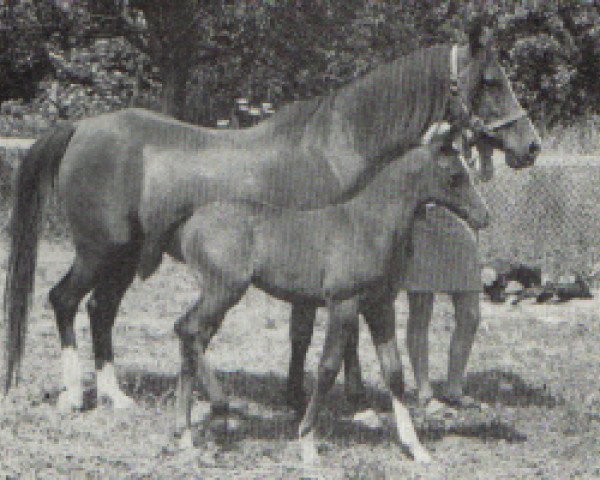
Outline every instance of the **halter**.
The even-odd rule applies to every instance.
[[[466,123],[466,127],[472,131],[474,135],[490,135],[495,131],[518,120],[527,116],[527,112],[522,108],[510,113],[505,116],[487,123],[480,117],[472,113],[462,94],[460,87],[458,59],[458,45],[453,43],[450,53],[450,91],[452,96],[457,100],[458,104],[459,114],[458,112],[459,121]]]

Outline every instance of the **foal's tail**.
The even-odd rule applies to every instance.
[[[38,241],[42,223],[43,206],[48,195],[52,190],[61,160],[76,127],[71,123],[64,123],[47,133],[34,143],[24,156],[18,168],[13,196],[13,205],[9,231],[11,247],[7,265],[4,299],[4,321],[6,330],[5,343],[5,394],[10,388],[14,378],[17,383],[27,328],[28,315],[33,291],[34,275],[36,266]]]

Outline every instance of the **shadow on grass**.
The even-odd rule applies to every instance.
[[[217,372],[218,377],[228,395],[257,403],[273,411],[268,414],[240,414],[243,426],[234,438],[285,439],[295,439],[298,419],[294,420],[286,401],[286,378],[273,374],[260,374],[241,371],[230,372]],[[346,443],[351,442],[374,444],[396,443],[396,433],[390,412],[391,406],[387,392],[366,385],[365,399],[360,408],[369,407],[384,413],[387,420],[382,428],[371,429],[349,419],[358,408],[346,399],[342,383],[336,383],[324,402],[319,419],[318,430],[322,437],[334,443]],[[555,407],[560,402],[544,390],[528,386],[519,376],[505,372],[491,371],[469,375],[466,392],[481,401],[512,406],[533,406]],[[421,436],[428,441],[437,441],[449,435],[477,438],[483,441],[504,440],[510,442],[523,442],[527,437],[510,425],[497,419],[482,418],[481,414],[469,413],[452,422],[417,422]],[[176,377],[144,371],[128,371],[123,382],[126,392],[138,401],[149,405],[172,404],[175,395]],[[306,381],[307,392],[312,389],[314,378],[308,374]],[[410,406],[415,404],[414,393],[410,392],[405,399]],[[443,385],[437,383],[434,390],[439,391]],[[505,394],[509,383],[512,391]]]
[[[276,409],[287,409],[286,392],[286,378],[272,373],[254,373],[243,371],[233,371],[221,372],[217,371],[216,374],[226,394],[248,400]],[[145,371],[128,371],[122,381],[125,391],[139,401],[151,404],[163,403],[175,397],[176,377],[171,375],[163,375]],[[323,411],[331,411],[340,416],[351,415],[359,408],[368,406],[379,411],[388,411],[392,408],[388,393],[369,386],[365,386],[365,398],[358,406],[349,402],[346,398],[342,384],[336,383],[328,394],[323,406]],[[315,381],[313,376],[307,375],[305,382],[306,391],[311,392]],[[206,399],[200,386],[197,390],[200,397]]]
[[[498,370],[491,370],[484,372],[475,372],[467,376],[465,392],[477,400],[491,404],[497,404],[514,407],[528,407],[533,406],[551,408],[564,404],[564,400],[560,395],[551,393],[545,385],[539,387],[528,384],[517,374]]]
[[[545,385],[540,387],[527,384],[518,374],[497,370],[468,374],[465,389],[465,393],[479,401],[494,405],[502,405],[514,407],[528,407],[532,406],[550,408],[564,404],[564,399],[558,395],[551,393]],[[216,372],[227,394],[247,399],[270,407],[279,408],[287,408],[286,395],[286,379],[282,376],[270,373],[254,373],[242,371]],[[128,371],[122,381],[128,394],[143,402],[154,403],[173,397],[177,378],[171,375],[165,375],[144,371]],[[358,406],[349,402],[345,395],[343,385],[337,382],[327,396],[323,408],[334,412],[339,415],[352,415],[358,408],[369,407],[378,411],[387,412],[391,411],[391,402],[387,392],[368,385],[365,386],[365,398]],[[311,392],[316,379],[309,373],[305,381],[306,391]],[[433,387],[435,396],[441,396],[444,386],[443,382],[434,382]],[[406,402],[413,405],[416,401],[415,392],[411,391],[406,394]]]
[[[260,414],[238,413],[243,426],[234,435],[234,439],[245,438],[290,440],[296,438],[297,421],[286,403],[286,378],[268,373],[263,374],[240,371],[230,372],[217,372],[217,376],[221,382],[227,394],[266,407]],[[336,383],[323,404],[319,420],[318,429],[320,436],[335,444],[359,443],[376,444],[396,442],[396,434],[390,411],[391,407],[388,393],[367,385],[361,408],[372,408],[379,412],[384,412],[384,427],[372,429],[349,419],[358,408],[346,399],[342,383]],[[535,406],[553,408],[564,403],[560,397],[555,397],[543,387],[534,387],[526,383],[518,375],[502,371],[492,370],[470,374],[467,379],[466,393],[478,400],[492,405],[503,405],[515,407]],[[428,441],[438,441],[449,435],[477,438],[483,441],[504,440],[510,442],[522,442],[526,440],[526,436],[498,418],[487,418],[478,411],[461,410],[457,419],[450,421],[432,422],[428,420],[416,421],[420,435]],[[121,380],[124,391],[139,403],[154,407],[172,405],[175,398],[176,376],[152,372],[129,370]],[[87,381],[84,399],[84,410],[96,407],[96,392],[92,381]],[[315,379],[309,374],[306,379],[306,391],[311,391]],[[58,391],[46,394],[46,401],[55,403]],[[414,393],[409,391],[406,400],[409,405],[415,405]],[[440,394],[443,386],[440,382],[434,384],[435,395]]]

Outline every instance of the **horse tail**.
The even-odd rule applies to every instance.
[[[55,178],[65,151],[75,131],[75,126],[71,123],[64,123],[51,130],[35,142],[23,157],[18,168],[13,196],[13,205],[9,228],[10,242],[10,252],[7,265],[4,299],[4,321],[6,330],[5,343],[5,394],[9,391],[14,378],[17,384],[26,334],[29,310],[33,291],[39,235],[41,230],[43,209],[46,199],[53,188]]]

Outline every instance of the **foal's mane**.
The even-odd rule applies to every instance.
[[[434,122],[443,121],[450,92],[450,45],[440,45],[417,50],[394,61],[376,67],[365,75],[354,80],[332,93],[308,100],[293,102],[279,109],[265,124],[270,124],[275,135],[283,135],[293,142],[310,126],[311,131],[326,137],[329,131],[333,111],[339,112],[352,133],[357,151],[367,155],[376,149],[376,144],[385,138],[394,137],[398,150],[389,154],[400,154],[418,143],[425,130]]]

